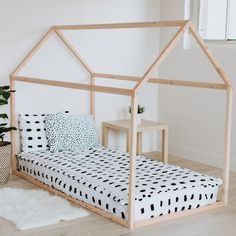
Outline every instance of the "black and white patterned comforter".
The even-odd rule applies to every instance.
[[[82,153],[72,152],[68,151],[53,153],[48,150],[44,151],[36,151],[28,153],[21,152],[18,156],[18,169],[23,172],[42,182],[75,198],[93,205],[124,219],[127,219],[128,215],[128,165],[129,161],[128,154],[102,147],[97,149],[92,149]],[[135,199],[135,221],[187,210],[188,210],[216,202],[217,198],[218,188],[222,183],[221,179],[216,178],[176,166],[163,163],[148,159],[142,156],[138,156],[137,159]]]

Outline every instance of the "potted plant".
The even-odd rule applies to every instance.
[[[10,171],[11,159],[11,143],[7,141],[5,141],[5,135],[12,130],[16,130],[16,128],[14,127],[8,127],[7,125],[8,115],[5,113],[0,113],[0,185],[4,184],[7,182],[9,175]],[[8,105],[8,101],[12,92],[15,92],[11,90],[9,86],[0,86],[0,106]]]
[[[142,115],[145,111],[145,107],[139,104],[138,103],[137,111],[137,115],[138,113],[137,118],[137,124],[140,124],[141,122]],[[129,106],[129,112],[131,115],[131,106]]]

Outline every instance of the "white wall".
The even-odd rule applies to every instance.
[[[223,162],[224,130],[225,93],[221,91],[178,87],[170,86],[160,86],[158,95],[159,107],[159,119],[170,123],[170,153],[179,156],[205,163],[221,167]],[[172,78],[182,80],[190,80],[212,82],[222,82],[216,74],[207,60],[196,44],[193,43],[191,50],[183,50],[181,42],[160,69],[160,77],[167,78]],[[235,85],[234,79],[236,76],[235,66],[236,44],[208,44],[214,55],[223,67]],[[161,19],[183,19],[184,0],[170,1],[172,0],[161,1]],[[231,169],[236,170],[236,148],[234,144],[236,137],[235,107],[236,102],[234,98],[231,157]],[[161,31],[161,46],[163,46],[167,39],[170,38],[171,31]]]
[[[47,30],[51,26],[57,24],[81,24],[115,22],[155,21],[159,19],[160,6],[158,0],[102,0],[98,1],[88,0],[20,0],[0,0],[0,26],[1,30],[0,45],[0,84],[8,84],[9,75],[17,65]],[[82,55],[96,72],[142,75],[147,68],[152,62],[159,50],[159,30],[121,30],[111,31],[86,31],[78,33],[70,32],[66,33],[78,49]],[[65,89],[25,84],[17,84],[17,112],[46,112],[66,110],[84,113],[88,113],[88,93]],[[87,82],[89,77],[83,68],[77,65],[68,52],[56,38],[52,37],[21,73],[30,76],[41,77],[47,79]],[[129,98],[115,95],[97,94],[96,114],[98,128],[103,120],[112,120],[128,117],[127,108]],[[141,103],[147,106],[146,118],[157,119],[157,107],[155,102],[157,98],[157,87],[151,87],[147,85],[140,95]],[[154,149],[155,140],[149,135],[144,149]],[[125,141],[121,139],[113,139],[112,147],[124,148]],[[121,82],[121,86],[126,86],[125,82]],[[100,84],[104,83],[102,79]]]

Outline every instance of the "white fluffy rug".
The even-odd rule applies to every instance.
[[[12,188],[9,187],[5,188],[0,188],[0,216],[14,223],[18,229],[23,230],[57,223],[61,220],[69,220],[81,217],[87,216],[88,212],[80,208],[71,206],[68,201],[60,197],[51,195],[47,192],[42,190],[29,190],[17,188]]]

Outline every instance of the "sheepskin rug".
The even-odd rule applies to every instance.
[[[50,195],[48,192],[41,190],[29,190],[25,189],[15,188],[5,187],[7,188],[0,188],[0,216],[14,223],[18,229],[24,230],[32,228],[44,226],[56,223],[62,220],[69,220],[74,219],[80,217],[85,217],[90,213],[78,207],[74,207],[66,200],[60,197],[54,195]]]

